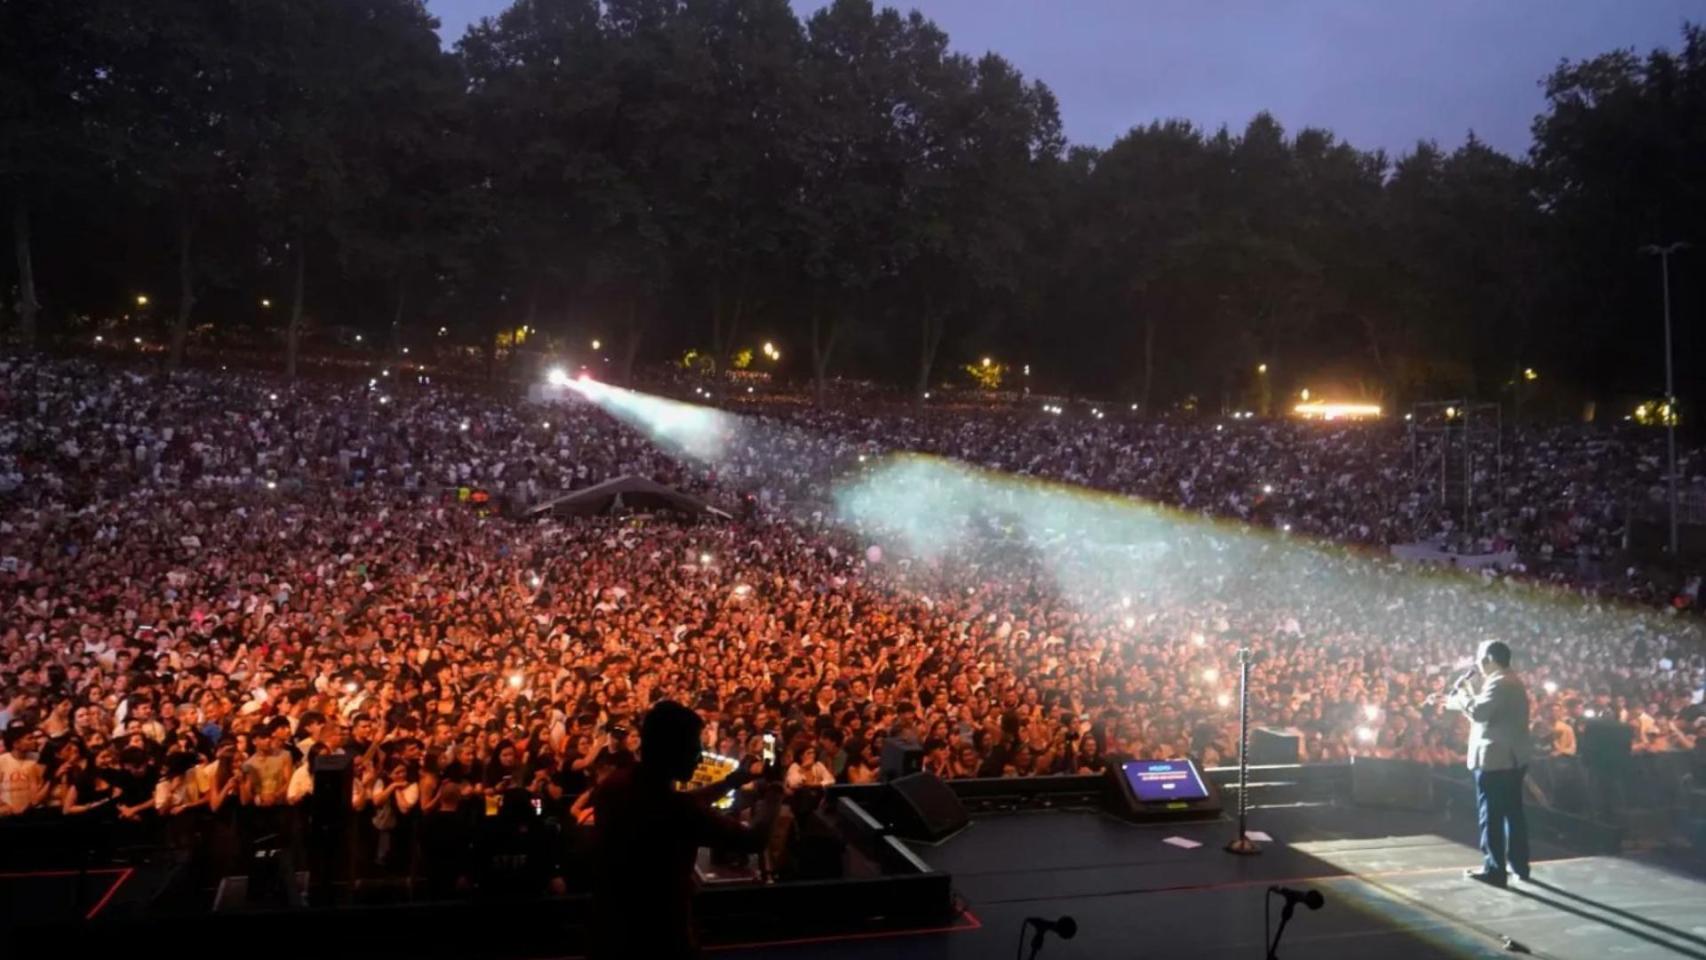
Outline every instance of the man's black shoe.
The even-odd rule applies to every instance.
[[[1507,884],[1506,874],[1484,870],[1466,869],[1464,873],[1465,878],[1499,888],[1505,888]]]

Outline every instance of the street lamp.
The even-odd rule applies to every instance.
[[[1663,246],[1651,244],[1639,248],[1639,252],[1657,256],[1661,259],[1661,279],[1663,295],[1663,314],[1665,349],[1665,383],[1668,460],[1669,536],[1669,547],[1672,564],[1677,561],[1679,546],[1677,473],[1676,464],[1675,412],[1670,307],[1670,293],[1668,277],[1668,263],[1670,255],[1689,247],[1688,242],[1678,241]]]

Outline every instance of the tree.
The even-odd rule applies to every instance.
[[[25,350],[36,347],[40,308],[32,234],[32,205],[43,204],[58,191],[99,174],[103,159],[97,121],[110,93],[113,26],[110,5],[97,0],[68,0],[52,3],[0,0],[0,202],[10,208],[10,233],[18,275],[15,301],[19,338]]]

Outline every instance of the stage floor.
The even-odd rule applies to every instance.
[[[951,872],[968,911],[964,924],[950,932],[754,947],[713,945],[718,956],[785,957],[985,958],[1010,955],[1025,916],[1074,916],[1080,933],[1070,942],[1048,941],[1043,957],[1263,957],[1263,899],[1268,885],[1315,888],[1328,898],[1322,911],[1299,910],[1280,947],[1280,957],[1400,959],[1509,956],[1504,937],[1538,957],[1566,960],[1706,958],[1706,883],[1627,857],[1575,857],[1543,846],[1536,849],[1535,884],[1496,890],[1465,881],[1460,871],[1478,862],[1472,829],[1435,815],[1339,807],[1261,809],[1249,825],[1271,836],[1258,857],[1234,857],[1221,849],[1233,830],[1228,822],[1137,826],[1098,812],[1061,811],[980,816],[964,831],[937,846],[914,845],[924,861]],[[1193,848],[1166,842],[1169,838],[1202,844]]]

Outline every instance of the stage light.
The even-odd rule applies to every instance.
[[[1377,733],[1373,728],[1366,726],[1361,726],[1356,729],[1356,736],[1359,741],[1363,743],[1373,743],[1377,738]]]
[[[1220,675],[1220,671],[1216,668],[1211,667],[1204,669],[1201,676],[1204,682],[1212,684],[1218,682]]]
[[[363,336],[360,334],[356,334],[354,337],[354,341],[357,343],[361,343],[363,340]]]
[[[992,366],[992,358],[988,356],[984,356],[981,361],[981,365],[986,368]]]
[[[1537,380],[1539,377],[1538,373],[1532,368],[1525,368],[1523,372],[1523,376],[1525,380],[1531,382]]]
[[[1265,374],[1268,370],[1268,366],[1265,362],[1258,365],[1257,370],[1258,374]]]
[[[139,346],[143,343],[142,338],[138,337],[133,337],[133,344]]]
[[[1329,421],[1344,419],[1369,419],[1381,417],[1382,409],[1379,405],[1360,403],[1334,403],[1323,401],[1298,403],[1294,408],[1294,412],[1303,419],[1315,419]]]
[[[135,299],[136,305],[139,307],[146,307],[150,301],[149,297],[145,294],[138,294]]]
[[[1556,694],[1558,690],[1558,686],[1556,682],[1548,680],[1543,683],[1543,690],[1549,695]]]
[[[263,297],[260,301],[260,306],[263,308],[270,308],[272,305],[271,300]]]
[[[562,367],[554,367],[549,370],[547,377],[548,383],[554,386],[568,386],[571,380],[567,372]]]

